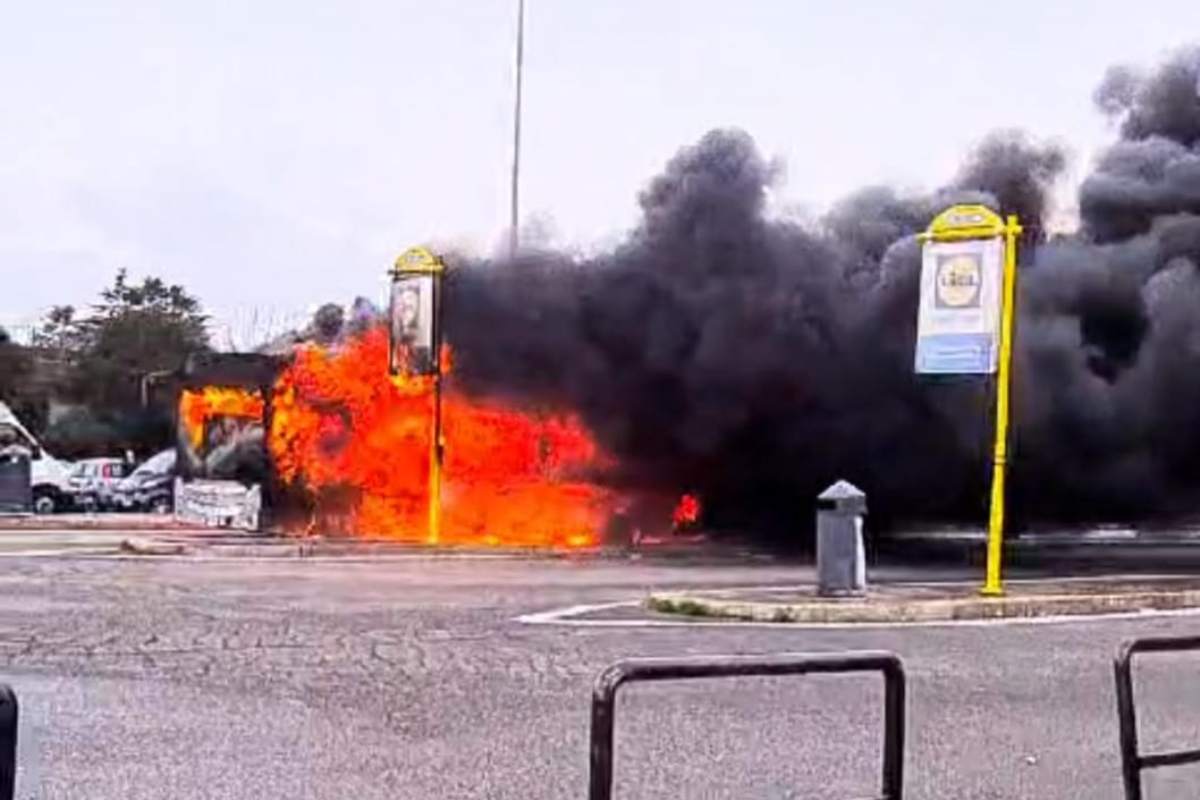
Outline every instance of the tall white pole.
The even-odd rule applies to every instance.
[[[524,15],[525,0],[518,0],[518,16],[516,46],[516,73],[514,115],[514,127],[511,190],[510,243],[510,260],[515,259],[519,248],[519,190],[521,138],[522,90],[523,66]]]

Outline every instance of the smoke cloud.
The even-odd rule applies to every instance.
[[[868,187],[846,198],[819,221],[803,223],[772,215],[766,197],[781,172],[742,130],[715,130],[674,156],[640,193],[641,221],[623,243],[607,254],[585,259],[547,251],[523,253],[515,262],[454,260],[446,309],[447,334],[456,352],[456,379],[468,390],[528,406],[577,410],[620,464],[609,477],[614,483],[702,493],[709,525],[752,531],[793,530],[808,519],[813,496],[837,478],[848,478],[867,490],[876,524],[983,519],[987,495],[992,392],[989,381],[919,377],[912,373],[920,250],[914,235],[951,202],[978,201],[1021,217],[1026,229],[1020,269],[1012,497],[1018,521],[1141,520],[1196,511],[1200,474],[1200,104],[1197,94],[1199,51],[1192,49],[1147,73],[1111,70],[1095,96],[1099,108],[1117,121],[1121,135],[1080,187],[1081,228],[1076,234],[1047,237],[1051,191],[1066,162],[1062,148],[1012,131],[993,134],[972,152],[951,184],[929,194],[906,195],[887,187]]]

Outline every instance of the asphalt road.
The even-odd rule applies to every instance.
[[[1121,798],[1111,671],[1112,653],[1126,636],[1200,631],[1200,617],[1025,625],[819,630],[778,627],[585,627],[521,624],[516,616],[552,608],[637,598],[649,587],[770,584],[796,580],[797,570],[786,567],[667,565],[610,561],[412,560],[382,563],[153,561],[7,558],[0,560],[0,674],[15,687],[23,704],[18,797],[135,800],[139,798],[578,798],[586,796],[590,682],[607,663],[622,656],[883,648],[898,652],[907,664],[909,684],[908,798]],[[839,798],[870,795],[877,788],[882,690],[878,680],[859,676],[746,680],[632,687],[622,696],[618,725],[617,797],[629,798]],[[1141,697],[1147,748],[1200,746],[1200,694],[1195,689],[1199,659],[1161,657],[1147,662]],[[1200,770],[1182,768],[1150,776],[1149,798],[1194,798],[1200,786]]]

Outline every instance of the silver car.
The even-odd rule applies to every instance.
[[[113,502],[116,509],[130,511],[152,511],[158,513],[168,513],[173,509],[174,489],[174,479],[176,468],[176,450],[170,449],[161,452],[150,458],[126,477],[118,482],[114,488]]]
[[[88,510],[103,510],[112,508],[114,504],[114,494],[117,486],[129,473],[133,466],[127,461],[120,458],[92,458],[76,461],[70,473],[69,482],[71,498],[76,506]]]

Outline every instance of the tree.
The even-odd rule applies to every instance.
[[[76,315],[76,310],[72,305],[53,306],[33,334],[33,346],[52,353],[60,359],[66,359],[72,354],[82,349],[81,333]]]
[[[76,324],[78,339],[74,344],[81,347],[75,370],[76,392],[96,408],[124,408],[140,402],[141,383],[148,374],[178,369],[189,354],[210,349],[205,318],[198,301],[178,285],[168,285],[158,278],[148,277],[139,285],[129,283],[126,271],[120,270],[111,286],[101,292],[102,302],[94,307],[94,313]],[[77,334],[70,332],[68,341]]]
[[[313,338],[322,345],[328,345],[337,340],[345,326],[345,313],[342,307],[335,303],[326,303],[316,311],[309,327]]]
[[[111,430],[109,447],[147,450],[164,446],[170,441],[173,413],[172,398],[160,397],[148,408],[142,407],[142,384],[153,374],[178,369],[190,354],[210,350],[206,319],[199,301],[179,285],[168,284],[156,277],[147,277],[140,283],[130,283],[126,269],[119,270],[112,285],[101,291],[101,302],[93,306],[92,313],[82,317],[70,306],[55,307],[45,317],[35,339],[38,346],[52,350],[69,363],[67,385],[63,387],[66,398],[86,407],[97,424]],[[47,438],[70,438],[65,431],[50,430]],[[96,426],[92,426],[91,438],[95,439]],[[62,445],[68,449],[71,443],[63,440]]]
[[[45,421],[46,401],[41,391],[35,385],[36,364],[30,350],[15,342],[7,331],[0,326],[0,400],[7,404],[25,424],[38,431]]]
[[[17,399],[23,384],[32,373],[33,365],[31,357],[25,349],[13,341],[8,331],[0,326],[0,400],[12,403]]]

